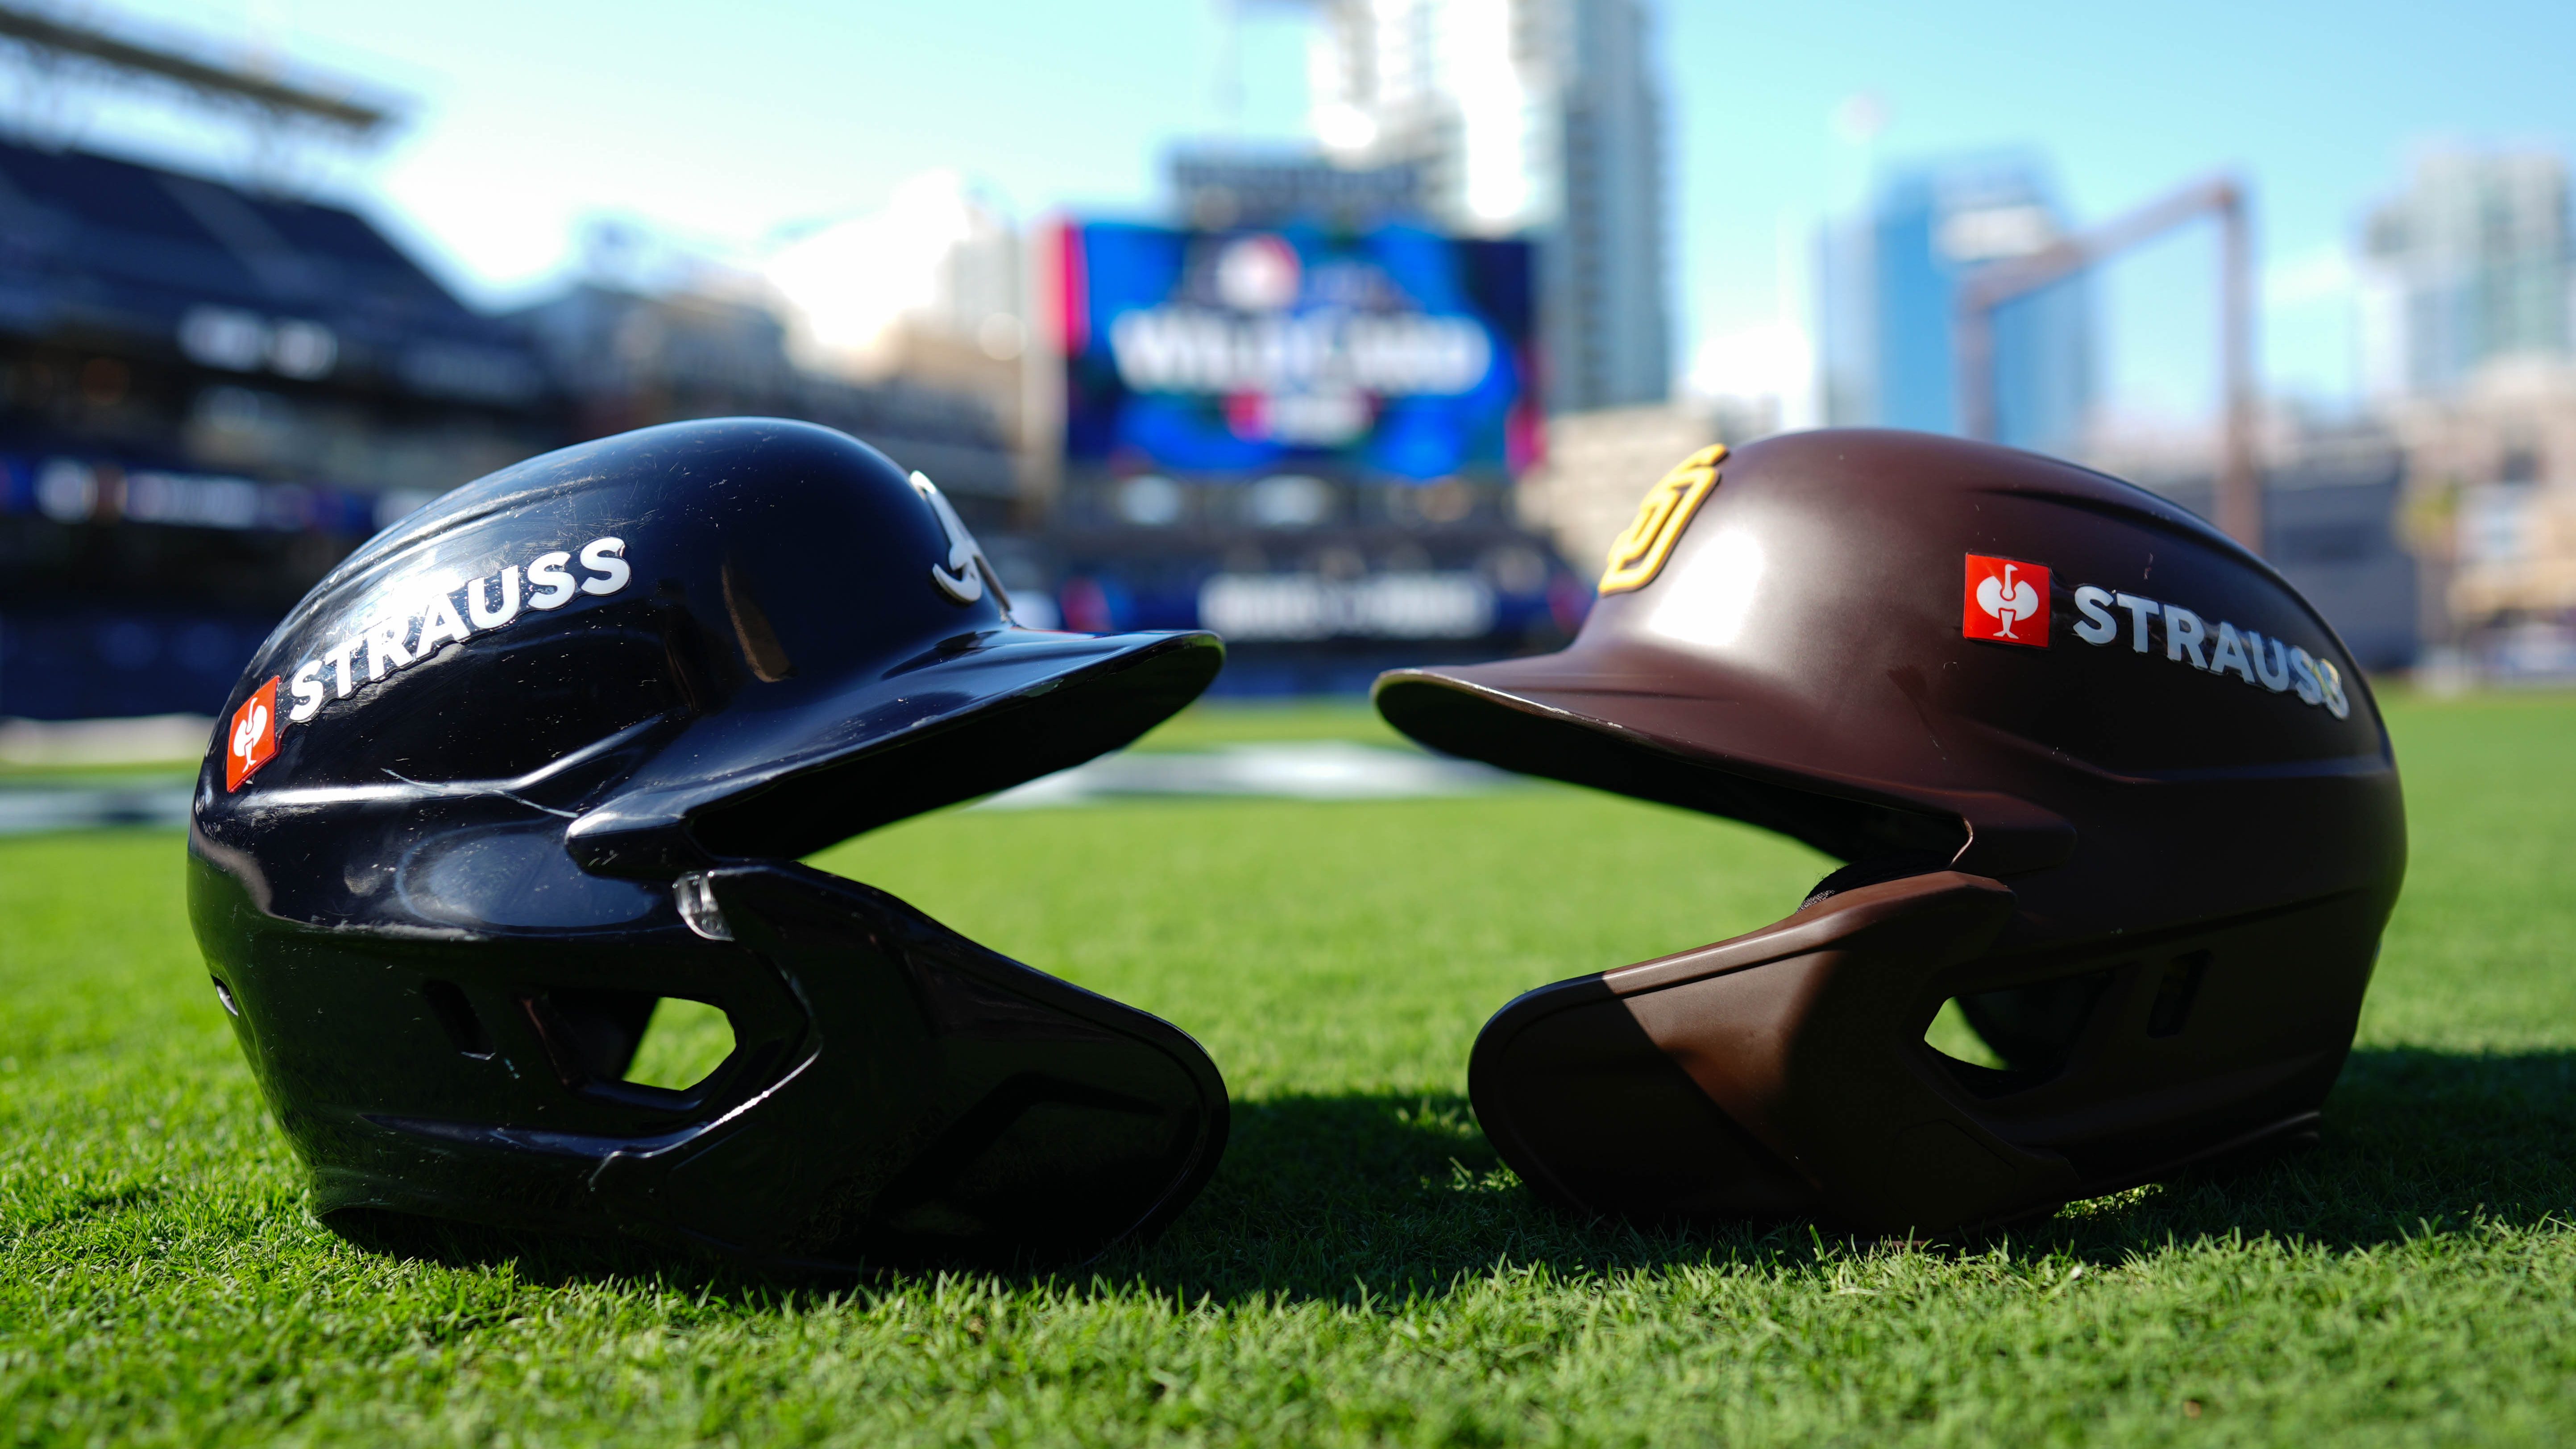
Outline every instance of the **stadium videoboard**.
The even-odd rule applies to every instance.
[[[1351,233],[1293,226],[1274,230],[1192,231],[1122,223],[1072,223],[1056,233],[1066,373],[1066,453],[1071,462],[1209,478],[1248,476],[1289,468],[1381,481],[1513,476],[1537,457],[1540,439],[1530,245],[1518,241],[1457,240],[1407,225]]]

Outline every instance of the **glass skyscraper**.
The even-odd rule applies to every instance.
[[[1825,419],[1831,425],[1887,426],[1950,434],[1963,431],[1956,356],[1958,291],[1963,280],[1979,267],[2041,250],[2059,237],[2064,224],[2041,166],[2027,157],[2005,154],[1899,170],[1882,179],[1862,214],[1828,230],[1822,242],[1820,348]],[[1993,318],[1994,395],[1999,441],[2061,456],[2079,451],[2094,393],[2091,304],[2087,282],[2080,275],[1999,306]]]
[[[2361,273],[2361,347],[2365,386],[2377,397],[2436,394],[2453,390],[2488,360],[2517,356],[2565,357],[2569,350],[2569,182],[2563,160],[2537,151],[2482,152],[2448,149],[2419,155],[2406,190],[2374,210],[2365,227]]]
[[[1672,372],[1665,223],[1664,105],[1652,48],[1652,15],[1644,0],[1323,0],[1310,66],[1315,131],[1327,154],[1345,167],[1405,165],[1418,173],[1425,210],[1445,228],[1470,236],[1526,236],[1538,244],[1547,372],[1544,396],[1549,411],[1576,411],[1662,401],[1668,396]]]

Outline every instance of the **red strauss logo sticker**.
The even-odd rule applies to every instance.
[[[280,679],[274,676],[240,705],[232,718],[226,737],[226,775],[228,792],[237,791],[249,776],[276,754],[276,708]]]
[[[2048,648],[2050,570],[2045,566],[1970,553],[1966,557],[1963,635],[1970,639],[2003,642]]]

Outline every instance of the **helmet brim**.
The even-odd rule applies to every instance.
[[[1775,723],[1745,702],[1691,696],[1646,673],[1609,674],[1570,653],[1472,666],[1397,670],[1381,675],[1373,689],[1374,704],[1392,726],[1430,749],[1519,772],[1732,818],[1794,838],[1842,860],[1857,860],[1895,849],[1957,851],[1966,833],[1950,802],[1816,769],[1765,736]],[[1737,738],[1712,748],[1707,720],[1715,712],[1741,713]],[[1674,728],[1657,727],[1669,715]]]
[[[895,820],[1010,787],[1124,746],[1198,697],[1222,667],[1225,650],[1216,635],[1202,632],[1083,635],[1009,627],[959,636],[874,678],[795,707],[798,718],[782,722],[750,701],[696,722],[657,759],[685,762],[685,777],[658,791],[649,780],[571,825],[566,843],[585,867],[600,872],[654,874],[699,867],[712,858],[797,858]]]

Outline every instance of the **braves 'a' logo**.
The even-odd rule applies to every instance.
[[[248,777],[277,753],[276,708],[280,679],[274,676],[237,708],[225,736],[227,790],[236,792]]]
[[[930,571],[933,583],[949,598],[964,605],[982,598],[989,580],[1005,613],[1009,611],[1009,601],[977,541],[932,480],[917,470],[910,474],[912,486],[933,511],[949,548],[943,562],[933,564]]]
[[[1728,453],[1725,445],[1712,445],[1690,455],[1655,484],[1641,501],[1636,518],[1611,544],[1597,593],[1604,595],[1641,588],[1656,577],[1693,514],[1716,485],[1719,465]]]
[[[2050,570],[2045,566],[1970,553],[1966,557],[1966,592],[1963,607],[1963,635],[1968,638],[2047,648],[2049,641],[2049,600]]]

